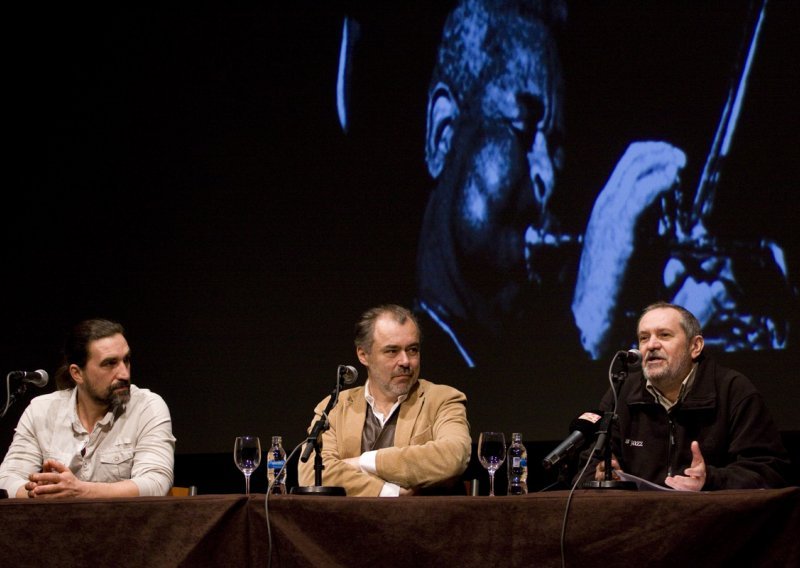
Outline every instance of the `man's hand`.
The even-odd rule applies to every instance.
[[[680,183],[679,175],[686,163],[686,156],[681,150],[665,142],[650,141],[632,143],[617,165],[606,185],[596,199],[584,237],[584,243],[572,308],[576,323],[581,331],[581,339],[585,350],[594,358],[598,358],[604,349],[613,320],[613,313],[621,294],[621,287],[626,278],[629,261],[634,252],[637,228],[646,211],[662,196]],[[659,228],[647,228],[655,236]]]
[[[668,476],[665,480],[665,484],[673,489],[687,491],[700,491],[704,487],[706,479],[706,466],[697,441],[693,441],[691,445],[692,457],[693,455],[691,466],[684,470],[685,476],[675,475],[677,476]]]
[[[597,465],[595,472],[595,481],[605,481],[605,460],[600,460]],[[615,472],[621,469],[618,461],[616,457],[612,455],[611,465],[612,469],[612,479],[619,480],[619,478]]]
[[[25,487],[29,498],[66,498],[87,496],[88,485],[84,482],[77,479],[70,469],[65,465],[55,460],[49,459],[44,462],[41,473],[31,473]]]

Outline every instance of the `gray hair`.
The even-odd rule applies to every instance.
[[[419,331],[420,329],[419,322],[413,313],[408,309],[396,304],[383,304],[372,308],[364,312],[355,326],[355,337],[354,342],[356,347],[362,349],[367,352],[371,350],[374,340],[374,332],[376,320],[383,315],[388,314],[399,324],[404,324],[409,320],[413,322]]]
[[[637,322],[637,334],[640,322],[644,315],[653,310],[666,308],[673,309],[679,312],[680,316],[680,324],[688,339],[690,340],[696,336],[702,336],[702,328],[697,318],[688,310],[681,306],[663,301],[659,301],[649,305],[643,309]]]

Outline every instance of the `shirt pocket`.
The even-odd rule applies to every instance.
[[[134,451],[132,447],[116,446],[114,448],[101,452],[99,456],[99,462],[97,474],[98,481],[110,482],[130,479],[133,463]]]

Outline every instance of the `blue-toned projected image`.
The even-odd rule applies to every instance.
[[[291,3],[208,4],[192,9],[109,4],[103,11],[77,4],[45,11],[16,5],[11,44],[25,46],[11,60],[11,188],[4,209],[2,260],[6,275],[0,353],[5,370],[57,369],[63,332],[79,320],[103,316],[122,322],[135,338],[136,378],[168,401],[181,453],[229,452],[232,432],[259,430],[299,441],[337,366],[356,365],[352,325],[366,308],[391,301],[414,310],[421,326],[421,378],[456,387],[468,396],[470,431],[522,432],[527,440],[558,440],[575,413],[594,408],[608,387],[608,361],[637,341],[636,317],[651,302],[670,301],[687,307],[702,323],[706,348],[756,382],[783,430],[800,429],[793,402],[800,397],[800,300],[798,296],[800,141],[800,2],[772,0],[705,2],[542,0],[452,0],[386,3],[369,0],[296,1]],[[25,405],[18,401],[0,432],[7,445]]]
[[[629,344],[639,308],[656,298],[681,304],[696,314],[704,327],[707,344],[726,351],[784,349],[790,332],[787,309],[796,299],[782,245],[767,234],[741,237],[714,231],[717,191],[739,191],[726,181],[726,161],[737,140],[737,124],[748,101],[748,91],[766,16],[767,4],[755,4],[741,19],[742,40],[731,55],[728,87],[720,91],[718,121],[704,154],[687,157],[686,150],[654,133],[652,139],[630,140],[604,184],[599,180],[585,227],[575,224],[576,210],[562,207],[575,191],[562,180],[567,168],[581,168],[581,156],[566,156],[565,76],[571,72],[561,62],[557,37],[569,23],[568,6],[563,2],[465,0],[448,15],[437,51],[426,107],[425,162],[434,184],[422,220],[417,262],[417,308],[447,335],[470,368],[498,355],[510,341],[517,350],[520,337],[536,338],[536,328],[552,329],[554,317],[571,321],[583,351],[595,360]],[[686,176],[687,160],[704,163],[702,169]],[[351,39],[345,26],[342,54]],[[654,114],[651,121],[669,121],[669,116]],[[571,216],[571,230],[565,230],[566,216]],[[552,204],[561,201],[560,213]]]

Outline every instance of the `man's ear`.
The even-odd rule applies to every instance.
[[[447,155],[450,149],[453,135],[453,124],[459,113],[458,105],[449,88],[446,84],[439,82],[430,92],[427,111],[426,138],[426,144],[425,149],[426,161],[430,175],[435,179],[439,176],[444,166]]]
[[[82,372],[79,366],[75,364],[70,364],[68,368],[69,373],[73,380],[77,384],[81,384],[84,382]]]
[[[690,354],[693,360],[697,358],[703,350],[704,346],[704,338],[700,335],[693,337],[690,346]]]

